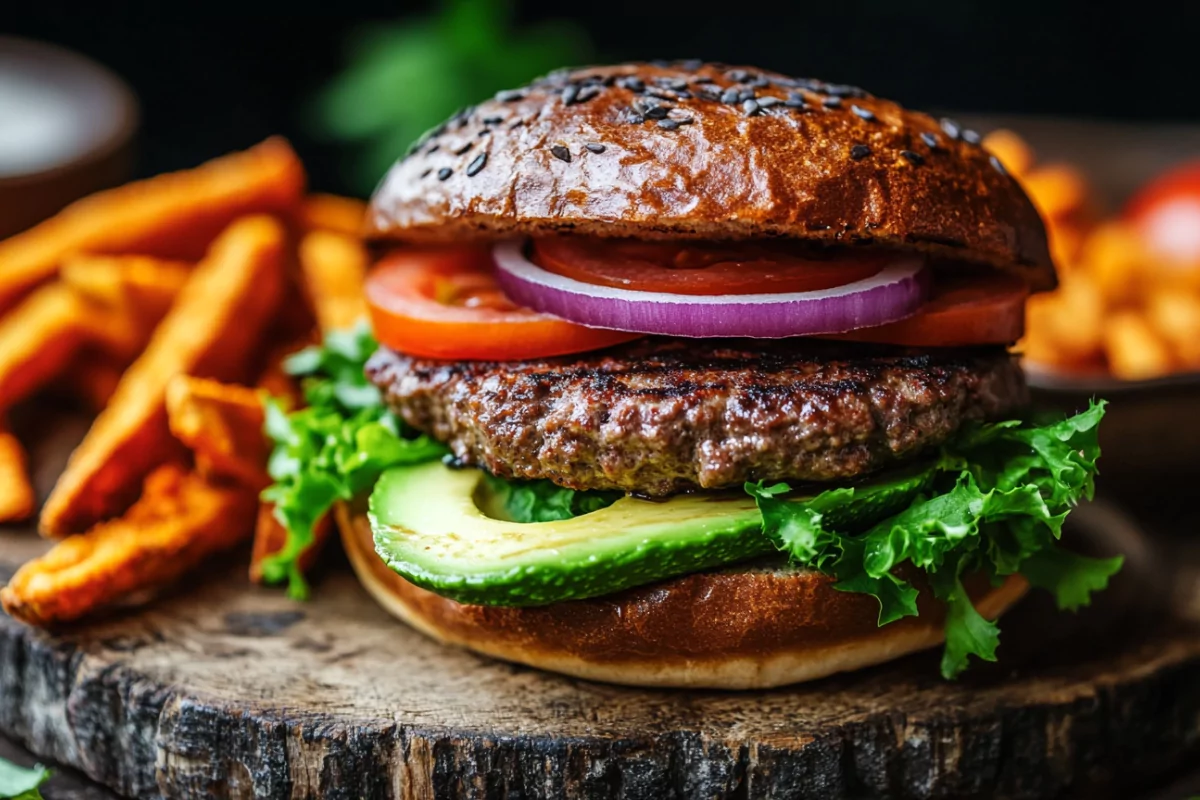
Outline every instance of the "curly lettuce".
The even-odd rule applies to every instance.
[[[0,799],[27,800],[41,800],[42,796],[38,788],[51,777],[51,771],[39,765],[29,768],[23,768],[4,759],[0,758]]]
[[[288,412],[278,400],[265,398],[265,430],[275,445],[267,467],[274,484],[264,491],[261,498],[274,504],[275,516],[288,532],[284,548],[262,561],[263,577],[269,583],[287,582],[289,595],[299,600],[308,597],[308,586],[299,564],[300,556],[314,539],[313,528],[337,501],[348,501],[369,491],[382,473],[390,467],[442,459],[450,454],[447,446],[413,430],[383,404],[379,389],[366,379],[363,367],[378,345],[365,324],[355,329],[328,333],[321,345],[309,347],[291,356],[284,364],[287,373],[301,378],[306,407]],[[488,475],[489,487],[508,518],[521,523],[565,519],[602,508],[614,502],[618,494],[607,492],[581,492],[559,487],[547,481],[509,481]]]
[[[1020,573],[1033,585],[1051,591],[1062,609],[1084,606],[1121,566],[1122,558],[1096,559],[1074,554],[1057,546],[1067,512],[1080,501],[1092,498],[1098,457],[1097,428],[1105,410],[1103,401],[1076,416],[1053,422],[1010,421],[970,427],[946,444],[928,468],[928,486],[908,507],[862,531],[843,530],[827,522],[829,511],[853,498],[854,487],[833,488],[805,501],[788,501],[788,485],[746,484],[763,515],[763,532],[794,560],[837,578],[836,589],[872,595],[879,602],[879,626],[917,614],[917,590],[895,572],[904,563],[923,571],[935,596],[946,605],[945,645],[940,672],[949,679],[966,669],[970,657],[994,661],[999,640],[999,626],[981,616],[971,603],[962,581],[964,575],[982,573],[998,584],[1005,576]]]

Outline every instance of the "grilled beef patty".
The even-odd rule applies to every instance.
[[[1007,416],[1027,402],[1027,390],[1018,364],[1001,348],[926,351],[824,341],[692,340],[649,338],[599,352],[515,363],[446,362],[415,358],[382,347],[367,364],[368,377],[383,390],[387,403],[408,423],[449,444],[458,459],[505,477],[548,480],[574,489],[615,489],[655,496],[687,490],[738,486],[747,480],[832,481],[853,478],[909,458],[949,438],[965,421]]]

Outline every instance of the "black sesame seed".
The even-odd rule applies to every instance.
[[[646,89],[644,82],[640,79],[634,76],[625,76],[617,79],[616,84],[620,87],[635,92],[642,92]]]
[[[680,127],[681,123],[676,120],[667,118],[657,120],[657,124],[659,128],[670,131],[672,130],[676,130]]]
[[[483,125],[498,125],[504,122],[505,117],[499,116],[491,116],[485,118],[481,120]]]
[[[739,91],[739,101],[744,103],[748,100],[755,99],[756,95],[753,89],[746,88]]]
[[[725,72],[725,77],[734,82],[742,82],[746,80],[749,74],[745,70],[737,69],[733,69]]]
[[[792,108],[803,109],[807,107],[807,103],[802,95],[795,93],[789,95],[785,101],[785,105]]]
[[[562,90],[561,95],[563,104],[568,106],[575,102],[580,90],[579,86],[575,84],[570,84]]]
[[[760,112],[760,104],[755,99],[746,99],[742,104],[743,113],[747,116],[752,116]]]
[[[525,126],[525,121],[522,119],[518,119],[509,126],[509,130],[514,130],[521,127]]]
[[[970,129],[963,129],[961,135],[962,140],[967,143],[973,145],[978,145],[981,141],[981,137],[979,133]]]
[[[692,59],[684,59],[679,62],[679,67],[684,70],[689,71],[695,71],[703,67],[703,60],[694,58]]]
[[[524,99],[526,95],[523,90],[505,90],[495,94],[495,99],[500,102],[514,102]]]
[[[571,154],[567,147],[560,145],[555,145],[551,147],[551,152],[554,157],[562,161],[569,163],[571,162]]]
[[[688,88],[688,84],[686,80],[682,79],[662,78],[657,80],[658,85],[677,91],[683,91]]]
[[[448,179],[452,174],[453,170],[448,167],[442,167],[437,172],[437,177],[439,181],[444,181]]]
[[[841,106],[841,98],[836,96],[828,96],[823,99],[823,105],[828,108],[837,108]]]
[[[605,152],[606,147],[602,144],[596,143],[587,143],[585,146],[587,150],[593,153],[598,154]]]
[[[738,89],[734,87],[732,87],[725,90],[720,97],[721,102],[732,105],[740,102],[740,93]]]
[[[1007,176],[1009,174],[1006,168],[1000,160],[995,155],[991,155],[989,158],[990,163],[996,171],[1003,175]]]
[[[854,86],[842,84],[825,84],[823,93],[839,97],[864,97],[868,94],[863,90]]]
[[[758,104],[763,110],[779,104],[783,101],[776,97],[766,96],[768,97],[762,97],[757,99]]]
[[[869,110],[852,103],[851,108],[852,113],[865,120],[870,121],[875,119],[875,114]]]
[[[423,179],[429,176],[432,172],[432,168],[427,168],[421,172],[419,177]]]
[[[938,137],[934,133],[928,132],[921,132],[920,137],[927,146],[932,149],[937,149],[940,144]]]
[[[598,96],[602,91],[600,87],[595,85],[589,85],[580,90],[575,100],[576,104],[584,103]]]
[[[629,116],[627,121],[631,124],[635,125],[639,125],[645,123],[645,117],[639,114],[634,113]]]
[[[901,156],[913,164],[918,166],[924,164],[925,158],[920,154],[910,150],[902,150],[900,153]]]
[[[754,78],[747,83],[747,85],[756,88],[762,88],[770,85],[770,81],[761,75]]]
[[[674,100],[679,98],[680,94],[673,91],[651,87],[645,89],[643,94],[648,97],[666,100]]]
[[[468,141],[458,148],[453,151],[455,155],[462,155],[470,150],[474,143],[473,141]]]
[[[723,99],[717,87],[710,88],[706,87],[697,90],[696,95],[701,99],[712,102],[719,102]]]
[[[860,160],[866,158],[871,154],[871,150],[867,145],[861,144],[856,144],[850,148],[850,157],[854,160]]]
[[[952,119],[948,118],[942,118],[939,122],[941,128],[948,137],[952,140],[957,140],[961,137],[962,129],[959,123]]]
[[[435,143],[424,152],[427,156],[436,152],[440,149],[440,144]]]
[[[491,133],[491,129],[487,128],[484,128],[479,131],[477,135],[480,137],[486,136]]]
[[[472,177],[483,169],[487,162],[488,155],[486,152],[482,152],[471,161],[467,167],[466,174],[468,177]]]
[[[661,120],[666,118],[670,109],[667,106],[656,105],[645,109],[644,116],[649,119],[657,120]]]

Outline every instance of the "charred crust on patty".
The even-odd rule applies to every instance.
[[[504,477],[548,480],[575,489],[617,489],[653,497],[689,490],[737,487],[747,480],[833,481],[854,479],[912,459],[949,438],[967,421],[1003,418],[1024,406],[1029,398],[1019,364],[1001,348],[925,351],[826,341],[692,340],[650,338],[595,353],[522,362],[446,362],[414,358],[383,348],[367,364],[368,377],[380,387],[389,406],[408,423],[449,444],[458,459]]]

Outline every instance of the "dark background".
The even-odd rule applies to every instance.
[[[789,73],[858,84],[910,106],[932,110],[993,111],[1141,120],[1200,120],[1197,92],[1200,3],[1120,3],[934,0],[848,0],[821,4],[797,2],[785,5],[639,2],[625,6],[582,0],[567,3],[518,0],[515,12],[519,23],[548,18],[572,19],[589,33],[598,59],[690,57],[755,64]],[[234,4],[175,2],[90,4],[7,0],[0,11],[0,31],[65,44],[109,66],[133,85],[144,111],[138,173],[146,174],[184,166],[280,132],[295,141],[319,189],[346,190],[333,145],[315,137],[302,112],[312,93],[344,64],[348,33],[357,27],[428,9],[433,3],[372,0],[310,3],[249,0]]]

